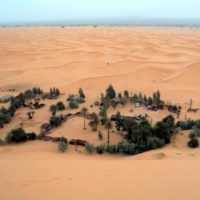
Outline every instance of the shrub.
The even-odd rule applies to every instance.
[[[136,145],[133,143],[129,143],[125,141],[121,141],[123,142],[119,142],[118,145],[118,149],[120,153],[122,153],[132,155],[136,153]]]
[[[60,137],[60,141],[62,141],[68,144],[68,140],[64,137],[62,137],[64,136]]]
[[[50,124],[53,126],[57,126],[61,125],[61,119],[62,121],[61,116],[52,116],[50,119]]]
[[[118,153],[118,145],[107,145],[106,150],[108,153],[114,154]]]
[[[50,112],[51,110],[53,116],[54,115],[55,115],[57,111],[57,106],[55,105],[51,105],[49,109]]]
[[[92,153],[96,150],[95,149],[94,145],[91,144],[87,142],[85,145],[85,148],[88,153]]]
[[[199,142],[197,138],[195,138],[191,139],[188,143],[188,147],[192,148],[196,148],[199,147]]]
[[[83,88],[79,88],[78,94],[79,92],[79,97],[85,99],[85,95],[82,89]]]
[[[69,102],[69,106],[71,109],[75,109],[79,108],[79,104],[77,100],[70,100]]]
[[[112,107],[115,108],[116,108],[116,107],[119,103],[119,101],[114,99],[112,99],[111,102],[110,102]]]
[[[156,137],[149,137],[147,140],[147,148],[151,150],[151,149],[155,149],[163,147],[165,143],[164,140],[160,139]]]
[[[110,97],[108,98],[113,99],[116,97],[116,93],[112,85],[109,85],[107,89],[106,90],[106,97]]]
[[[101,131],[98,131],[98,137],[100,141],[103,140],[103,135]]]
[[[105,151],[105,145],[101,145],[103,144],[100,145],[96,147],[96,152],[99,154],[103,154]]]
[[[56,105],[57,110],[64,110],[65,108],[65,106],[63,102],[61,101],[59,101]]]
[[[192,133],[198,137],[200,137],[200,128],[199,128],[195,126],[195,128],[194,126],[191,132]]]
[[[82,97],[81,96],[78,100],[79,105],[80,104],[85,103],[85,99]]]
[[[27,135],[27,139],[30,140],[35,140],[37,137],[38,136],[34,133],[28,133]]]
[[[189,134],[189,138],[192,140],[196,138],[196,134],[192,132]]]
[[[5,137],[6,142],[11,143],[11,142],[15,142],[18,143],[27,141],[28,137],[27,139],[27,135],[24,130],[25,129],[19,128],[15,129],[14,129],[10,131],[7,135],[6,139]]]
[[[61,152],[65,152],[68,146],[68,143],[64,142],[66,141],[60,140],[58,143],[58,150]]]

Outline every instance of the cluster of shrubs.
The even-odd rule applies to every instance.
[[[65,152],[67,150],[68,146],[68,140],[65,138],[63,137],[59,140],[58,145],[58,150],[61,152]]]
[[[57,111],[60,111],[65,110],[65,106],[63,102],[62,101],[58,101],[60,102],[56,102],[58,103],[54,105],[54,104],[50,106],[49,110],[52,112],[52,115],[55,115]]]
[[[0,128],[3,128],[4,126],[4,124],[9,123],[14,115],[14,111],[11,110],[11,108],[5,109],[7,108],[3,107],[0,109]]]
[[[93,148],[94,146],[90,144],[86,146],[86,150],[89,152],[93,152],[95,151],[100,154],[106,151],[110,153],[121,153],[128,154],[132,155],[144,152],[150,150],[160,148],[164,146],[166,144],[170,143],[172,137],[176,132],[175,120],[173,116],[169,115],[161,121],[157,122],[153,127],[150,123],[146,118],[144,118],[138,121],[133,118],[129,117],[122,117],[124,118],[119,117],[116,122],[116,128],[124,133],[124,137],[125,141],[120,142],[116,145],[110,145],[108,144],[107,146],[101,145],[95,148]]]
[[[192,148],[196,148],[199,147],[199,142],[198,138],[200,137],[200,123],[198,122],[192,129],[190,134],[189,135],[190,141],[189,139],[188,146],[188,147]]]
[[[154,92],[152,96],[147,97],[146,95],[142,95],[142,93],[130,95],[128,90],[123,91],[123,95],[120,91],[117,95],[117,93],[111,84],[110,84],[106,90],[105,96],[104,94],[101,94],[101,105],[107,106],[112,105],[110,106],[115,107],[119,104],[124,105],[128,103],[129,101],[133,103],[137,103],[147,105],[154,105],[158,107],[159,107],[164,104],[164,101],[162,100],[161,99],[160,91],[158,91]]]
[[[176,126],[180,128],[182,130],[190,130],[195,127],[196,127],[200,128],[200,120],[195,120],[189,119],[185,121],[178,121],[176,124]]]
[[[25,91],[20,93],[16,96],[15,97],[11,97],[9,106],[7,109],[3,107],[0,110],[0,128],[3,128],[4,124],[9,123],[13,117],[17,109],[21,108],[22,107],[26,107],[26,101],[29,100],[39,97],[43,97],[43,95],[48,94],[49,97],[55,97],[60,95],[60,93],[59,89],[55,88],[51,88],[49,93],[44,93],[43,90],[38,87],[34,87],[31,89],[25,90]],[[36,107],[34,108],[39,108],[44,105],[38,103],[38,101],[36,101],[34,105]]]
[[[192,148],[196,148],[199,147],[199,141],[197,137],[194,133],[190,133],[189,137],[190,139],[188,142],[188,147]]]
[[[112,154],[118,154],[118,153],[122,154],[131,155],[135,155],[141,153],[141,146],[137,144],[128,142],[128,141],[123,140],[125,141],[122,141],[117,144],[108,144],[106,145],[102,144],[95,147],[95,146],[89,143],[88,142],[85,146],[85,148],[88,153],[92,153],[95,152],[99,154],[102,154],[106,152]],[[159,138],[155,138],[151,137],[153,138],[149,138],[148,143],[148,150],[150,150],[160,148],[164,145],[164,142],[158,139]]]
[[[106,90],[105,95],[103,94],[101,94],[101,99],[100,106],[107,107],[112,106],[114,109],[118,104],[122,105],[126,105],[129,102],[140,105],[148,106],[146,107],[150,110],[151,110],[155,111],[159,109],[164,109],[164,107],[165,105],[169,112],[176,113],[178,117],[179,116],[180,116],[181,107],[179,106],[169,104],[171,105],[169,105],[164,102],[165,101],[161,99],[161,95],[159,90],[153,93],[152,96],[148,96],[144,95],[140,92],[139,94],[135,93],[136,94],[129,94],[129,92],[130,91],[126,90],[122,93],[120,91],[117,95],[117,93],[111,84],[110,84]]]
[[[61,95],[59,94],[61,94],[59,89],[54,87],[52,88],[50,88],[49,92],[43,92],[42,97],[44,99],[55,99]]]
[[[85,103],[85,98],[86,98],[84,93],[82,89],[83,88],[79,88],[78,95],[70,95],[67,99],[68,104],[71,109],[75,109],[79,108],[79,104]]]
[[[20,128],[16,128],[18,129],[14,129],[10,131],[7,135],[5,139],[6,143],[17,143],[26,142],[28,140],[35,140],[37,137],[38,136],[34,133],[26,133],[24,129]]]
[[[62,123],[64,119],[62,113],[61,115],[51,116],[50,120],[49,121],[50,124],[54,127],[60,126]]]
[[[37,139],[37,135],[34,133],[26,133],[24,129],[20,128],[16,128],[18,129],[14,129],[9,132],[6,137],[5,140],[1,140],[0,138],[0,145],[4,145],[12,143],[20,143],[25,142],[29,140],[35,140]],[[68,146],[68,140],[64,137],[60,137],[62,138],[49,138],[53,141],[59,142],[58,143],[58,150],[61,152],[67,151],[66,150]],[[38,136],[38,139],[42,139],[44,138],[39,138]]]

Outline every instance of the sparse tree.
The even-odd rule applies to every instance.
[[[65,106],[63,102],[61,101],[59,101],[56,105],[57,110],[64,110],[65,108]]]
[[[110,131],[112,128],[112,122],[108,119],[105,124],[105,128],[106,128],[108,132],[107,133],[107,142],[109,145],[110,141]]]
[[[82,88],[79,88],[78,94],[79,92],[79,97],[85,99],[85,95]]]
[[[101,131],[99,129],[98,133],[98,137],[100,141],[103,139],[103,135]]]
[[[110,98],[110,99],[114,99],[116,97],[116,93],[112,85],[109,85],[107,89],[106,90],[106,96]]]
[[[124,96],[125,98],[129,98],[129,91],[127,90],[124,91]]]
[[[97,127],[99,123],[99,119],[96,113],[93,112],[91,115],[91,119],[89,123],[89,124],[92,128],[92,131],[97,131]]]
[[[57,111],[57,106],[55,105],[51,105],[49,109],[52,113],[52,116],[56,116],[55,115]]]
[[[82,115],[83,113],[84,119],[84,130],[86,130],[86,116],[88,112],[88,109],[85,107],[83,107],[81,111]]]

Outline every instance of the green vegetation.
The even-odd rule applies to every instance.
[[[112,124],[110,120],[108,119],[105,124],[105,127],[108,132],[107,133],[107,144],[111,143],[110,142],[110,131],[112,128]]]
[[[99,154],[103,154],[104,153],[106,149],[105,145],[102,144],[96,147],[96,152]]]
[[[49,109],[49,110],[52,114],[52,116],[55,116],[57,111],[57,106],[55,105],[51,105]]]
[[[196,148],[199,147],[199,142],[197,138],[192,138],[194,139],[190,139],[190,141],[188,143],[188,147],[192,148]]]
[[[89,123],[90,127],[91,125],[92,131],[97,131],[97,128],[99,123],[99,119],[96,113],[93,112],[91,115],[91,118]]]
[[[85,145],[85,148],[87,152],[91,154],[91,153],[95,152],[95,146],[87,142]]]
[[[79,104],[77,100],[70,100],[69,102],[69,106],[71,109],[75,109],[79,108]]]
[[[49,121],[52,126],[56,127],[61,125],[63,118],[63,116],[61,115],[57,116],[51,116],[50,120]]]
[[[106,97],[110,97],[108,98],[113,99],[116,97],[116,92],[112,85],[109,85],[107,89],[106,90]]]
[[[98,134],[98,138],[100,141],[103,140],[103,135],[101,131],[99,129]]]
[[[95,110],[99,109],[96,113],[88,113],[88,108],[84,107],[79,111],[73,114],[69,113],[65,115],[61,114],[59,116],[56,112],[65,110],[66,106],[61,100],[54,105],[51,105],[49,109],[52,114],[49,120],[49,123],[45,123],[41,132],[37,137],[35,133],[27,133],[21,128],[11,130],[4,141],[0,140],[0,144],[15,142],[16,143],[23,142],[30,140],[41,139],[47,141],[53,141],[58,142],[58,147],[59,151],[64,152],[68,146],[68,141],[61,138],[53,138],[48,135],[51,131],[73,116],[83,116],[84,120],[83,128],[86,129],[86,117],[89,121],[89,125],[92,129],[92,131],[97,131],[99,124],[103,125],[107,131],[107,143],[99,145],[96,147],[90,143],[80,142],[81,146],[85,146],[87,152],[91,153],[96,151],[99,154],[106,152],[114,154],[119,153],[130,155],[133,155],[154,149],[160,148],[169,143],[173,137],[177,132],[177,127],[183,130],[191,130],[190,139],[187,146],[194,148],[199,146],[199,142],[197,137],[200,137],[200,120],[193,120],[189,119],[185,121],[180,121],[175,124],[175,120],[172,115],[166,116],[163,120],[159,121],[154,125],[148,120],[147,116],[123,116],[118,112],[110,118],[108,112],[110,108],[112,112],[118,105],[134,104],[136,108],[142,106],[149,110],[155,111],[160,110],[167,109],[171,112],[180,116],[181,107],[174,105],[165,103],[161,98],[160,91],[156,91],[150,96],[143,95],[142,93],[131,93],[127,90],[117,93],[113,86],[109,85],[104,93],[101,94],[101,99],[95,102],[94,105],[96,106]],[[33,109],[41,108],[45,104],[40,104],[40,99],[56,99],[60,94],[59,88],[50,88],[49,92],[43,92],[38,86],[25,91],[16,96],[11,98],[9,106],[0,108],[0,128],[3,128],[5,124],[10,122],[17,109],[24,107],[31,109],[27,113],[28,119],[32,119],[34,115]],[[67,99],[68,104],[71,109],[77,109],[81,103],[85,103],[85,99],[86,97],[82,88],[79,88],[77,95],[69,95]],[[123,135],[123,140],[117,144],[110,144],[110,132],[113,128],[114,123],[117,131]],[[101,131],[98,131],[98,139],[103,141],[103,135]],[[191,99],[189,106],[190,106],[189,111],[193,112],[193,102]]]
[[[200,120],[195,120],[189,119],[185,121],[179,121],[176,123],[176,127],[178,127],[182,129],[183,130],[190,130],[194,128],[195,127],[200,128]]]
[[[86,116],[88,112],[88,109],[85,107],[83,107],[81,111],[82,115],[83,113],[84,119],[84,130],[86,130]]]
[[[85,95],[82,89],[83,88],[79,88],[78,94],[79,92],[79,98],[85,99]]]
[[[56,105],[56,109],[59,111],[65,110],[65,106],[63,102],[61,101],[59,101]]]
[[[109,145],[111,144],[107,145],[106,150],[106,152],[113,154],[119,153],[118,146],[119,145]]]
[[[68,141],[66,140],[60,140],[58,143],[58,150],[61,152],[65,152],[68,147]]]
[[[15,129],[12,130],[8,133],[6,138],[5,139],[6,142],[9,143],[16,142],[14,143],[19,143],[24,142],[28,140],[32,140],[36,139],[36,134],[34,133],[27,133],[23,130],[25,129],[19,128]]]

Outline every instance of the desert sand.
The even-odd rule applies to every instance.
[[[184,111],[180,117],[184,120],[189,100],[193,99],[195,107],[200,108],[200,59],[199,55],[200,49],[200,29],[195,28],[143,27],[69,27],[62,28],[58,27],[30,27],[28,28],[0,28],[0,95],[11,94],[10,89],[15,89],[14,95],[33,86],[39,86],[46,90],[53,86],[59,87],[64,94],[58,99],[66,102],[66,96],[77,91],[79,87],[83,88],[87,97],[86,107],[88,107],[97,100],[108,85],[112,84],[119,91],[126,89],[132,92],[142,92],[149,95],[158,88],[166,101],[178,103],[183,107]],[[76,149],[71,147],[63,154],[59,153],[55,144],[48,142],[35,141],[23,144],[0,147],[0,192],[2,200],[13,199],[19,200],[32,199],[80,199],[84,200],[93,199],[131,199],[144,200],[148,199],[157,200],[186,200],[190,199],[200,200],[200,192],[198,188],[200,182],[200,148],[194,150],[187,147],[188,132],[184,131],[178,134],[172,143],[163,148],[135,156],[111,155],[89,155],[81,148]],[[9,130],[22,124],[26,130],[38,132],[41,124],[48,121],[50,114],[47,109],[52,103],[49,99],[45,108],[36,112],[33,120],[27,120],[25,114],[28,111],[24,108],[19,110],[20,115],[14,118],[11,123],[0,129],[0,138],[4,138]],[[74,118],[54,131],[52,135],[58,136],[62,135],[68,138],[78,137],[96,144],[100,143],[96,135],[92,133],[89,127],[83,131],[83,118]],[[119,106],[116,110],[111,109],[109,113],[114,113],[118,110],[125,114],[130,114],[131,104],[124,108]],[[154,121],[161,119],[168,113],[159,112],[155,113],[148,113]],[[120,141],[121,137],[113,133],[111,137],[112,144]],[[195,113],[187,114],[189,118],[200,119],[199,111]],[[133,112],[138,113],[145,112],[140,108]],[[101,127],[103,133],[106,138],[106,131]],[[94,112],[96,108],[90,108]]]

